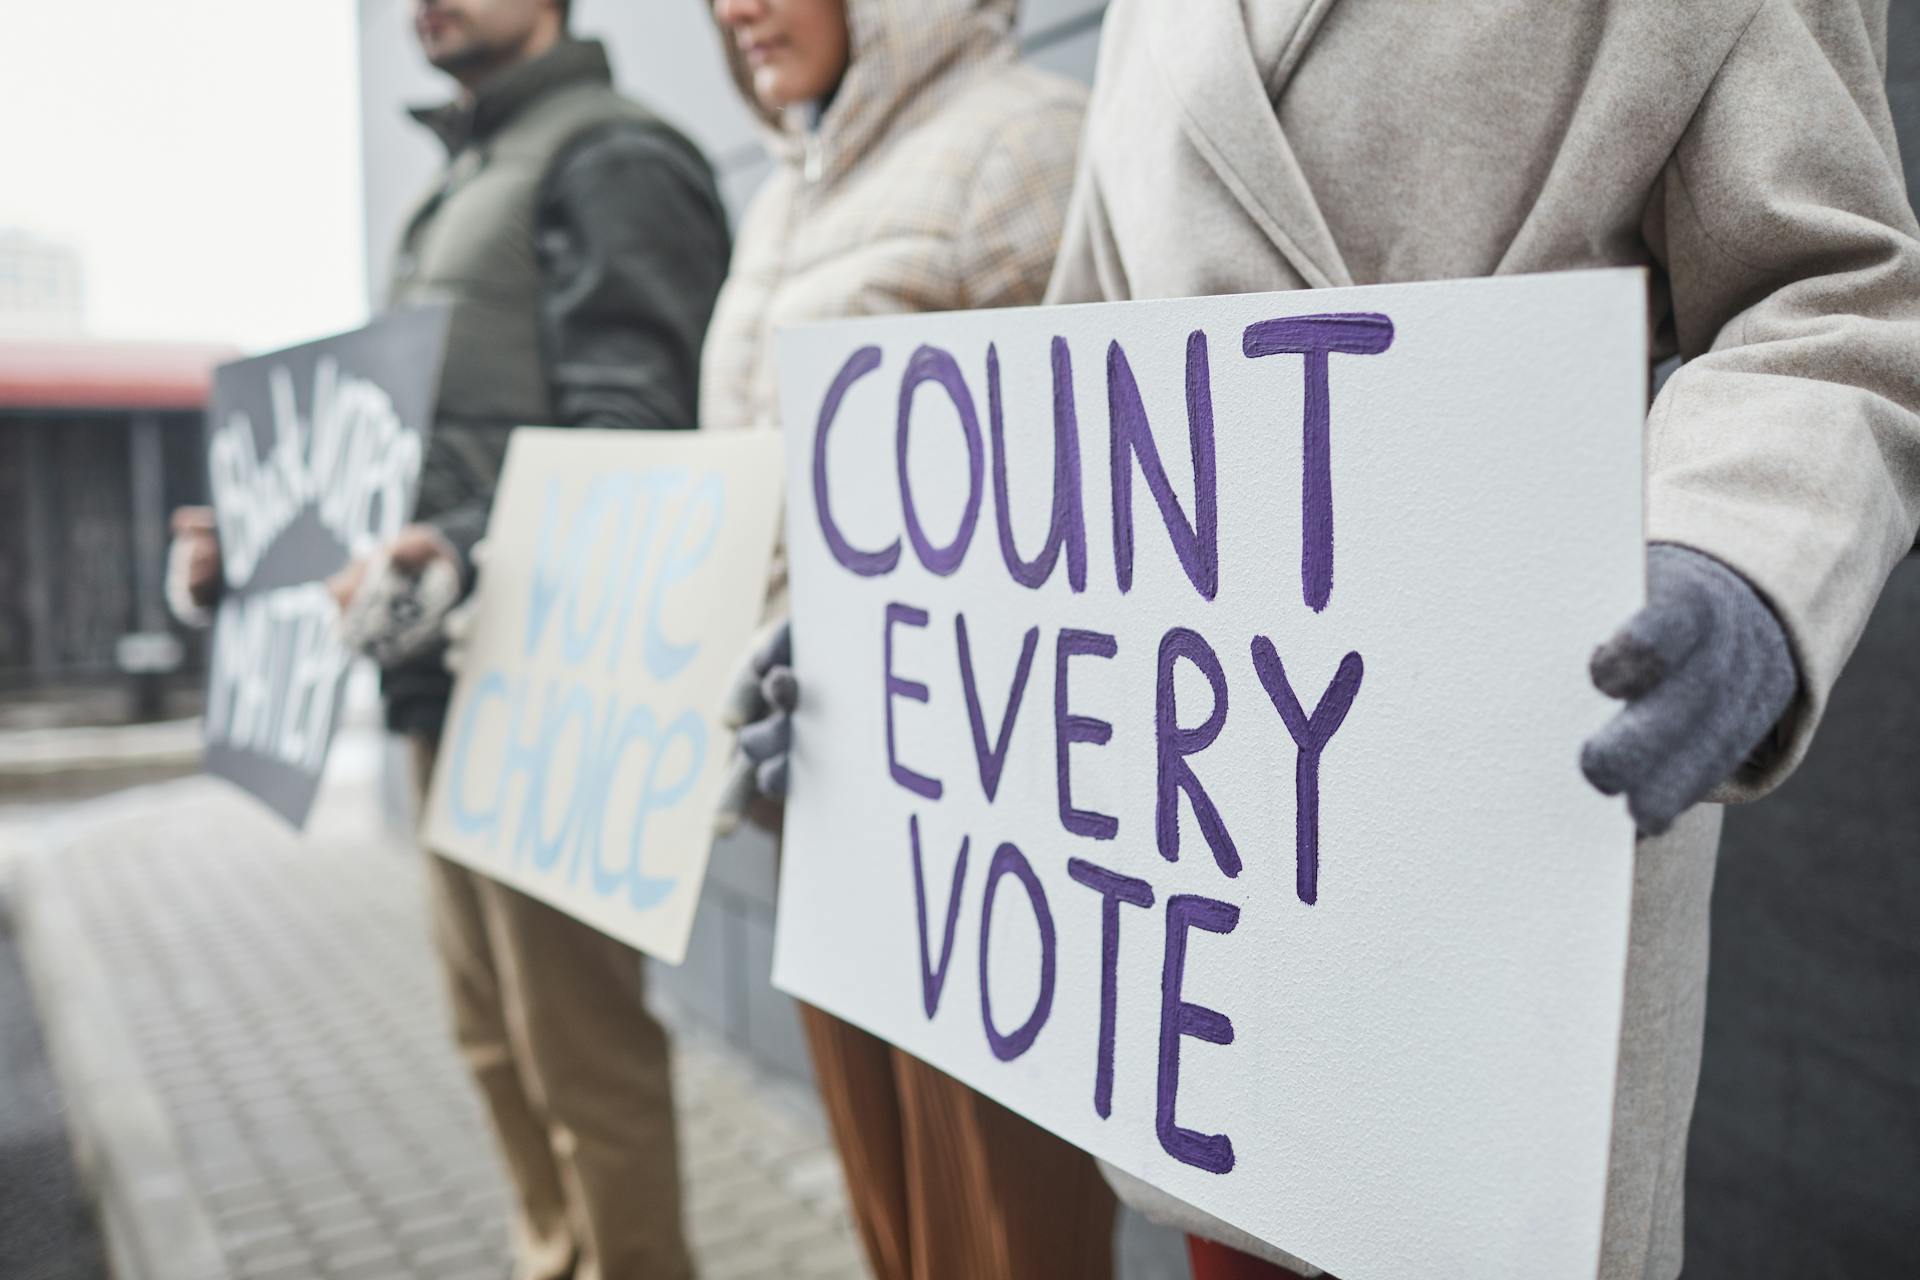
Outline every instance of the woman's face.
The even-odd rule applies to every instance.
[[[763,108],[773,111],[823,98],[835,88],[849,64],[849,43],[844,0],[713,0],[713,11],[749,68],[754,95]]]

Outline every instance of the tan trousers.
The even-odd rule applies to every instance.
[[[1114,1200],[1088,1155],[925,1063],[838,1019],[804,1004],[801,1011],[822,1098],[842,1161],[856,1223],[876,1280],[1111,1280]]]
[[[688,1280],[693,1274],[683,1230],[667,1036],[644,1006],[641,966],[634,950],[544,904],[445,858],[427,857],[435,943],[446,974],[456,1041],[486,1102],[515,1197],[515,1245],[518,1280]],[[433,746],[415,742],[417,781],[422,792],[432,769]]]

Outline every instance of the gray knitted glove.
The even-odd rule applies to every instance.
[[[397,566],[384,551],[375,553],[344,610],[341,622],[341,639],[346,648],[370,658],[380,667],[389,668],[427,651],[443,640],[443,622],[461,595],[461,569],[451,553],[432,558],[417,572]]]
[[[1649,603],[1593,655],[1590,670],[1596,688],[1627,705],[1583,746],[1582,772],[1603,795],[1623,794],[1641,835],[1657,835],[1734,773],[1781,719],[1796,693],[1798,676],[1784,630],[1768,605],[1739,575],[1711,556],[1677,545],[1655,544],[1648,552]]]
[[[791,664],[791,633],[789,623],[784,619],[765,636],[736,676],[722,719],[738,731],[738,751],[720,801],[715,826],[723,835],[737,826],[758,794],[777,801],[785,798],[788,787],[788,755],[791,739],[791,713],[798,703],[798,686]]]

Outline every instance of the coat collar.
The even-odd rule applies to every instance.
[[[507,68],[482,84],[474,93],[441,105],[408,108],[410,115],[435,133],[451,155],[457,153],[470,143],[484,141],[532,102],[550,92],[577,82],[612,84],[610,64],[601,41],[562,39],[545,53]]]
[[[1274,101],[1334,0],[1279,0],[1300,11],[1300,27],[1268,84],[1251,48],[1238,0],[1188,0],[1149,44],[1163,80],[1179,108],[1180,125],[1228,190],[1310,287],[1349,286],[1353,280],[1279,121]]]
[[[959,84],[985,67],[1014,61],[1018,55],[1015,0],[846,0],[850,61],[845,75],[825,106],[810,105],[787,112],[770,130],[769,147],[777,158],[803,171],[809,181],[830,185],[880,148],[938,110]],[[742,80],[739,88],[752,106],[751,86]]]

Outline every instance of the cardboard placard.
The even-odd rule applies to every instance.
[[[426,845],[672,964],[683,958],[713,836],[714,808],[726,775],[731,736],[718,722],[727,691],[761,621],[779,515],[783,463],[778,435],[768,432],[701,433],[522,429],[513,436],[490,521],[471,641],[462,661],[426,811]]]
[[[411,517],[436,399],[449,319],[445,307],[391,313],[358,330],[217,368],[207,416],[210,490],[220,540],[225,587],[215,618],[206,719],[205,769],[250,791],[297,829],[305,825],[331,745],[351,654],[339,641],[337,608],[322,583],[352,557],[370,552],[397,534]]]
[[[776,984],[906,1049],[1118,1166],[1348,1280],[1441,1276],[1592,1277],[1598,1262],[1635,844],[1624,806],[1594,793],[1577,769],[1581,743],[1610,713],[1586,675],[1589,653],[1643,602],[1642,458],[1647,352],[1642,274],[1617,272],[849,321],[784,335],[779,374],[789,446],[789,550],[799,688],[775,956]]]

